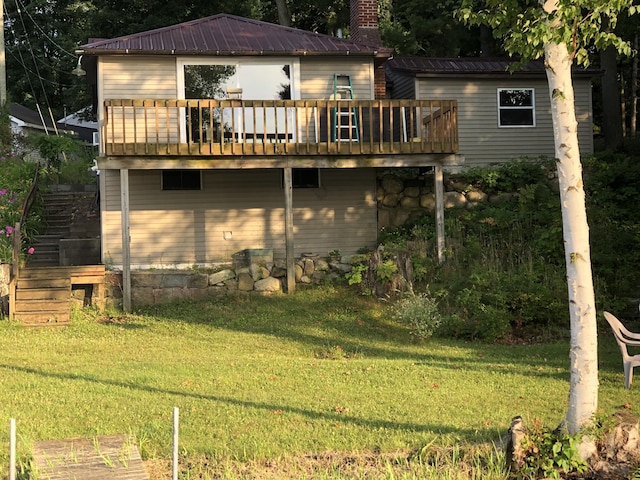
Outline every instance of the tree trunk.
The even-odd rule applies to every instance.
[[[289,27],[291,24],[291,15],[288,7],[285,0],[275,0],[277,6],[279,23],[280,25]]]
[[[572,58],[568,52],[566,44],[545,44],[545,61],[552,111],[555,147],[560,193],[567,274],[571,334],[570,357],[570,387],[566,426],[570,433],[575,433],[590,422],[597,408],[598,391],[597,338],[595,302],[590,257],[589,237],[578,140],[574,96],[571,74]]]
[[[637,94],[638,72],[638,56],[637,52],[638,48],[638,34],[636,33],[634,37],[634,53],[632,65],[632,76],[630,88],[631,105],[630,120],[630,136],[635,139],[637,128],[636,129],[637,122]]]
[[[623,142],[622,127],[622,117],[620,105],[620,95],[619,86],[617,78],[617,52],[614,46],[610,46],[605,49],[600,51],[600,57],[601,67],[604,72],[602,79],[603,119],[603,129],[606,149],[616,150],[621,147]]]

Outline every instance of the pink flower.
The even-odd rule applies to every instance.
[[[10,226],[6,226],[5,228],[5,232],[7,237],[11,235],[13,233],[14,229],[14,227]]]
[[[27,251],[28,254],[31,255],[35,252],[35,248],[34,247],[30,247]]]
[[[1,190],[0,191],[0,196],[6,195],[8,192],[8,190],[7,189],[3,189]]]

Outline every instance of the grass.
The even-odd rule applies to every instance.
[[[568,342],[515,346],[432,339],[421,344],[413,344],[407,327],[393,322],[387,305],[348,290],[328,287],[298,292],[289,296],[225,298],[146,309],[133,315],[97,316],[79,312],[70,327],[30,329],[8,322],[0,322],[0,417],[7,427],[0,430],[0,472],[8,469],[9,418],[17,418],[20,463],[27,469],[33,441],[125,433],[133,433],[142,455],[155,470],[154,478],[166,478],[171,451],[173,406],[180,407],[181,478],[504,478],[499,453],[491,445],[506,433],[511,417],[521,414],[527,423],[539,418],[545,425],[556,426],[566,411],[568,389]],[[600,407],[608,413],[628,403],[634,410],[640,403],[639,389],[624,390],[620,355],[607,330],[602,330],[600,350]]]

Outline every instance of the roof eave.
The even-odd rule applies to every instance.
[[[369,52],[357,51],[308,51],[304,50],[296,51],[235,51],[227,50],[205,51],[179,51],[175,50],[165,51],[153,51],[121,49],[101,49],[78,49],[74,52],[78,55],[95,56],[120,56],[125,55],[148,56],[242,56],[306,56],[349,56],[370,57],[388,59],[392,52],[379,51]]]

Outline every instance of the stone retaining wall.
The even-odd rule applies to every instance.
[[[378,178],[377,192],[378,212],[378,229],[398,227],[408,222],[413,221],[427,213],[433,213],[435,209],[435,195],[432,175],[419,176],[414,178],[404,178],[391,174],[386,174]],[[471,207],[484,202],[501,202],[516,194],[504,193],[491,196],[467,183],[445,178],[444,183],[444,203],[445,209],[456,207]]]
[[[270,294],[283,291],[286,283],[286,265],[281,260],[262,264],[254,263],[235,267],[231,266],[212,273],[201,272],[194,270],[148,270],[131,272],[132,302],[134,307],[172,302],[177,300],[198,299],[219,295],[256,293],[261,294]],[[339,262],[313,255],[308,255],[296,261],[296,283],[304,285],[319,284],[337,279],[351,270],[350,258],[344,257]],[[120,307],[122,299],[122,274],[118,272],[107,272],[106,283],[107,300],[114,306]]]

